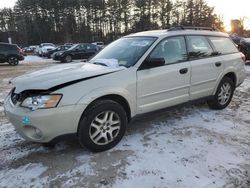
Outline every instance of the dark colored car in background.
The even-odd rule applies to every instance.
[[[73,46],[69,49],[65,51],[60,51],[53,54],[53,60],[59,61],[67,63],[72,62],[72,60],[83,59],[87,59],[91,57],[97,53],[98,52],[98,48],[96,45],[87,43],[83,43],[81,44],[77,44]]]
[[[24,60],[23,51],[23,50],[16,45],[15,44],[1,43],[0,44],[0,63],[4,63],[6,62],[10,64],[11,65],[15,66],[19,64],[19,61]]]
[[[60,45],[62,46],[58,46],[56,49],[48,51],[46,54],[43,55],[46,57],[51,58],[52,54],[54,54],[56,52],[61,51],[65,51],[71,48],[73,45]]]
[[[250,38],[245,38],[241,40],[239,46],[238,46],[240,51],[245,55],[247,60],[250,60]]]

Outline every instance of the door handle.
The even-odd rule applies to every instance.
[[[188,68],[184,68],[179,71],[181,75],[182,74],[186,74],[188,72]]]
[[[216,62],[215,65],[217,67],[219,67],[223,64],[220,62]]]

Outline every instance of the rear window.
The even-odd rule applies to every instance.
[[[234,53],[238,52],[238,50],[231,40],[229,38],[221,37],[209,37],[210,40],[215,48],[216,51],[221,54],[227,54]]]
[[[1,44],[0,46],[0,50],[3,51],[12,50],[16,50],[17,48],[17,46],[15,45],[5,44]]]

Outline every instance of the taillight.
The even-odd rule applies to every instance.
[[[246,56],[242,53],[241,52],[241,57],[245,64],[247,63]]]
[[[21,48],[17,47],[17,51],[21,54],[23,53],[23,50]]]

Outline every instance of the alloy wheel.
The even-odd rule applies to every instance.
[[[67,55],[65,59],[67,63],[70,63],[72,61],[72,57],[68,55],[68,57]]]
[[[15,57],[10,57],[8,61],[9,64],[12,65],[17,65],[18,63],[18,59]]]
[[[121,126],[121,122],[120,118],[117,113],[116,113],[112,111],[104,111],[95,117],[90,126],[89,130],[89,134],[91,139],[95,144],[100,145],[106,145],[112,142],[118,135],[120,131]]]
[[[221,105],[225,105],[229,100],[231,96],[232,90],[231,86],[230,84],[226,82],[227,83],[225,83],[221,86],[220,91],[218,95],[218,101],[220,104]]]

